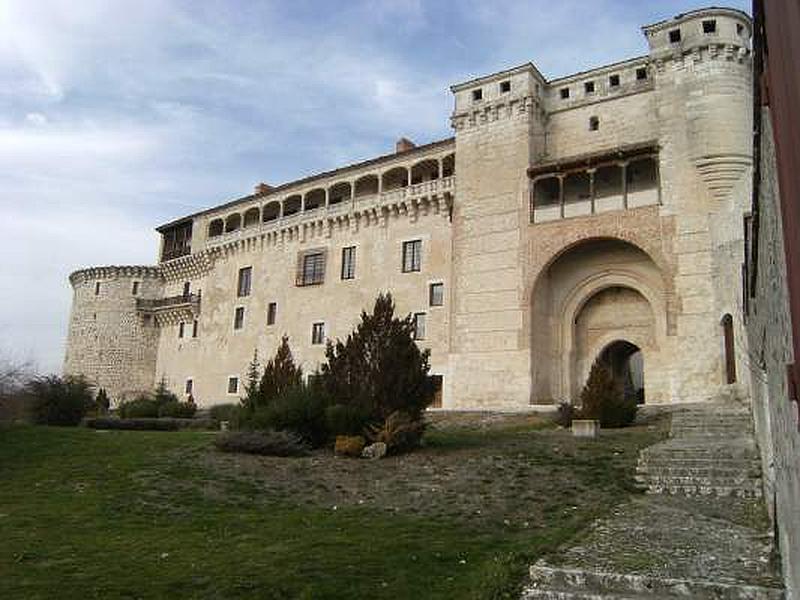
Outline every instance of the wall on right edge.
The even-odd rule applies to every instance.
[[[786,364],[794,363],[793,358],[787,277],[774,140],[768,108],[762,108],[761,161],[761,183],[759,193],[757,280],[747,322],[749,342],[754,415],[758,440],[761,451],[765,483],[765,497],[776,525],[777,537],[787,589],[787,598],[800,598],[800,432],[798,428],[798,403],[789,399]]]

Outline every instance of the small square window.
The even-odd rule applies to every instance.
[[[99,295],[100,294],[101,284],[99,281],[95,283],[95,288],[94,293],[95,295]]]
[[[179,325],[178,334],[178,338],[182,338],[184,337],[185,329],[185,323],[180,321]]]
[[[432,283],[429,287],[429,306],[442,306],[444,299],[444,283]]]
[[[240,268],[238,275],[237,290],[237,297],[245,297],[250,295],[251,289],[252,271],[252,267]]]
[[[584,85],[586,95],[587,94],[593,94],[595,91],[595,85],[594,81],[586,81]]]
[[[474,101],[478,101],[482,100],[482,89],[477,89],[472,91],[472,100]]]
[[[562,88],[560,91],[560,95],[561,99],[568,99],[570,96],[570,89],[568,88]]]
[[[599,129],[599,117],[595,116],[591,116],[589,120],[589,130],[592,131],[598,131]]]
[[[238,330],[243,328],[245,311],[244,307],[238,307],[235,309],[234,324],[234,329]]]
[[[267,325],[274,325],[276,321],[277,307],[277,302],[271,302],[268,304],[267,317]]]
[[[198,331],[199,323],[197,319],[196,318],[193,322],[192,327],[192,338],[197,338],[198,336]]]
[[[646,80],[647,78],[647,69],[643,67],[642,68],[638,68],[636,71],[636,79],[641,81],[642,80]]]
[[[186,380],[185,385],[185,395],[191,395],[193,392],[193,380],[190,378]]]
[[[132,288],[131,292],[133,296],[137,296],[139,292],[140,282],[136,281],[135,281],[133,282],[132,283]]]
[[[707,34],[716,33],[716,20],[707,20],[702,23],[704,33]]]
[[[341,278],[343,280],[355,279],[356,255],[356,247],[353,246],[342,248]]]
[[[402,270],[404,273],[411,272],[417,272],[421,270],[421,258],[422,240],[404,241],[402,248]]]
[[[239,378],[235,376],[228,377],[227,394],[237,394],[239,389]]]
[[[614,74],[609,77],[609,86],[612,87],[618,87],[620,84],[620,78],[618,74]]]
[[[511,82],[509,81],[504,81],[500,83],[500,92],[503,93],[507,93],[511,91]]]
[[[680,29],[677,29],[669,31],[668,35],[669,39],[669,42],[675,44],[675,43],[679,43],[681,40],[681,33]]]
[[[737,24],[736,27],[737,34],[742,35],[744,31],[744,26],[741,24]]]
[[[322,322],[312,323],[312,345],[320,345],[324,343],[325,335],[325,324]]]
[[[426,332],[425,328],[426,322],[426,313],[415,313],[413,316],[413,338],[416,340],[424,340]]]

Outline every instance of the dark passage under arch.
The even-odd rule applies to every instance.
[[[637,404],[644,404],[644,364],[643,355],[639,347],[625,340],[619,340],[611,343],[603,349],[598,359],[608,367],[615,381],[622,389],[626,397],[632,397],[636,399]]]

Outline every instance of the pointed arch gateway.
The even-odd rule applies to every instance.
[[[599,358],[616,364],[619,377],[634,377],[628,391],[649,402],[663,402],[669,399],[669,391],[665,390],[669,368],[669,361],[659,360],[667,344],[666,294],[663,274],[651,257],[638,246],[616,238],[602,238],[583,241],[564,249],[538,276],[531,293],[531,351],[532,403],[558,401],[576,402],[594,361]]]

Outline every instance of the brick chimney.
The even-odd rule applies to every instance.
[[[408,151],[416,147],[415,143],[405,137],[402,137],[396,141],[396,148],[395,152],[399,153]]]
[[[256,185],[254,189],[255,195],[264,195],[270,192],[274,187],[263,182]]]

